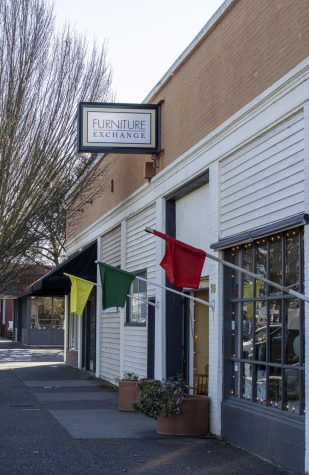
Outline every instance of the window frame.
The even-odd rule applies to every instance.
[[[65,305],[63,296],[32,296],[30,300],[31,304],[31,328],[38,331],[57,330],[64,330],[64,323],[65,319],[64,312]],[[56,311],[56,300],[60,300],[62,304],[62,318],[59,324],[59,316]],[[41,313],[41,307],[43,307],[44,313],[47,307],[50,311],[50,315],[43,317]]]
[[[125,318],[125,326],[144,327],[146,326],[148,311],[148,306],[146,301],[144,303],[137,301],[140,309],[141,305],[144,305],[145,318],[145,322],[137,321],[131,321],[132,308],[133,298],[127,297],[126,303]],[[135,276],[140,277],[147,279],[147,268],[134,272]],[[134,295],[133,288],[137,282],[139,286],[141,282],[135,278],[130,287],[129,291],[130,295]],[[145,283],[146,289],[145,300],[147,300],[147,283]]]
[[[273,288],[271,293],[271,286],[264,284],[264,295],[257,295],[257,279],[253,279],[253,295],[247,298],[243,294],[244,274],[224,266],[224,326],[225,376],[223,385],[225,399],[237,400],[259,408],[268,408],[274,412],[281,414],[303,417],[305,413],[305,395],[304,380],[305,370],[304,347],[304,302],[290,295]],[[253,266],[250,270],[255,273],[260,273],[257,269],[257,250],[262,240],[266,245],[266,278],[270,279],[270,253],[272,238],[281,239],[281,266],[280,277],[283,285],[286,285],[287,271],[285,259],[287,242],[291,233],[295,232],[298,236],[299,278],[299,292],[304,292],[304,233],[303,226],[260,238],[248,243],[236,245],[224,250],[224,259],[242,267],[244,249],[251,247],[253,251]],[[299,311],[299,332],[300,348],[298,362],[294,365],[289,363],[287,342],[288,334],[288,314],[289,302],[297,302]],[[265,343],[266,355],[261,361],[256,356],[256,326],[257,314],[256,310],[258,302],[265,303],[266,313],[266,339]],[[270,307],[272,301],[280,305],[280,311],[278,327],[281,337],[280,362],[271,361],[271,348],[274,343],[270,335],[271,328],[275,324],[270,318]],[[246,303],[252,303],[253,313],[251,332],[252,349],[253,357],[249,359],[249,354],[245,357],[243,333],[244,329],[243,322],[245,321],[241,309]],[[287,395],[288,371],[292,371],[298,382],[299,407],[295,404],[296,410],[291,411],[288,405],[290,401]],[[281,398],[280,407],[271,400],[270,393],[270,385],[276,373],[278,373],[278,392],[281,392]],[[258,371],[262,371],[261,367],[265,367],[265,399],[258,399]],[[246,398],[246,379],[251,380],[251,393]],[[247,378],[245,370],[250,364],[251,374]],[[233,251],[237,250],[238,256],[238,262],[233,255]]]

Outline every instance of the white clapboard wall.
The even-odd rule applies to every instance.
[[[222,161],[220,167],[220,237],[224,238],[245,231],[263,226],[299,213],[304,212],[304,122],[303,113],[298,113],[275,126],[239,150]]]
[[[101,377],[115,385],[115,379],[120,377],[120,312],[107,311],[103,311],[102,317],[101,334]],[[121,260],[121,227],[119,226],[106,234],[102,238],[102,261],[114,266],[120,266]]]
[[[155,206],[151,206],[128,219],[127,224],[127,252],[126,257],[127,265],[126,267],[129,272],[136,272],[147,269],[147,279],[155,281],[156,251],[155,236],[145,232],[145,227],[156,227]],[[147,373],[147,327],[125,326],[124,351],[124,368],[140,375],[146,377]],[[155,288],[151,285],[147,285],[147,298],[155,296]]]
[[[209,250],[209,211],[210,207],[209,200],[209,185],[207,182],[206,184],[187,194],[176,201],[176,238],[192,246],[205,250]],[[202,272],[202,276],[207,275],[207,258]]]

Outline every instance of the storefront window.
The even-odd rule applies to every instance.
[[[304,306],[302,301],[258,279],[254,279],[240,272],[225,267],[225,294],[228,301],[226,307],[226,320],[230,328],[227,342],[230,360],[229,371],[230,385],[227,392],[229,397],[236,397],[251,403],[262,404],[274,409],[301,415],[305,414],[304,397]],[[303,293],[303,229],[295,229],[237,246],[225,251],[225,259],[243,268],[258,274],[272,281]]]
[[[31,297],[31,327],[36,330],[63,329],[64,321],[64,297]]]

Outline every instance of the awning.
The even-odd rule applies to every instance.
[[[69,294],[71,285],[69,279],[63,275],[63,272],[69,273],[81,278],[95,282],[97,278],[97,267],[95,263],[97,256],[97,242],[94,242],[86,248],[71,256],[52,270],[25,289],[22,296],[26,296],[30,295],[37,296],[57,296]]]
[[[216,251],[225,249],[233,246],[251,242],[255,240],[278,232],[282,232],[292,228],[302,226],[309,223],[309,214],[301,213],[279,221],[271,223],[271,224],[264,226],[222,239],[217,242],[210,245],[210,248],[216,250]]]

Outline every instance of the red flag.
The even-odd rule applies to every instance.
[[[165,254],[160,264],[161,266],[166,272],[169,282],[176,287],[198,288],[203,267],[206,256],[206,252],[200,249],[191,246],[174,238],[150,228],[146,228],[146,231],[151,233],[167,241]]]

